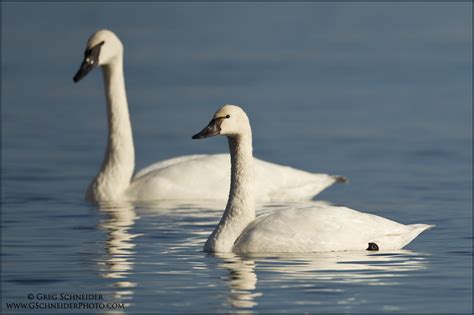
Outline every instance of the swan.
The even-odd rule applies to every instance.
[[[222,218],[204,245],[204,252],[215,252],[255,253],[262,252],[317,252],[359,250],[394,250],[401,249],[421,233],[432,226],[424,224],[404,225],[372,214],[364,213],[340,206],[333,206],[321,203],[301,208],[289,208],[263,214],[256,218],[254,201],[255,189],[253,177],[252,134],[248,117],[240,107],[233,105],[225,105],[216,112],[208,125],[200,132],[194,135],[192,139],[200,139],[220,135],[227,136],[231,159],[231,181],[227,204]]]
[[[220,198],[224,200],[229,179],[230,159],[228,154],[200,155],[181,156],[156,163],[134,174],[135,159],[133,138],[126,94],[123,67],[123,45],[118,37],[110,30],[99,30],[90,37],[87,43],[83,61],[73,80],[77,82],[84,78],[90,71],[97,67],[101,68],[104,76],[108,123],[108,141],[103,163],[98,173],[89,185],[86,194],[86,200],[97,202],[146,201],[182,199],[199,200],[208,199],[215,200]],[[256,159],[255,164],[255,172],[261,188],[259,192],[259,201],[298,200],[310,199],[327,187],[336,182],[346,182],[345,177],[322,174],[314,174]]]

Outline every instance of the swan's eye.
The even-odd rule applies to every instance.
[[[229,114],[224,117],[227,118],[227,119],[231,117],[230,116]]]

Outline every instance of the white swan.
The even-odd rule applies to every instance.
[[[135,159],[133,139],[126,94],[123,70],[123,44],[113,32],[106,30],[99,30],[88,40],[83,63],[73,80],[77,82],[87,75],[93,68],[100,66],[103,70],[106,94],[108,119],[108,143],[102,167],[87,189],[86,199],[94,202],[147,201],[169,199],[224,199],[229,179],[230,160],[227,154],[183,156],[159,162],[148,167],[139,172],[133,177]],[[321,174],[313,174],[287,167],[256,160],[255,164],[257,177],[260,186],[259,201],[294,200],[310,199],[321,191],[335,182],[346,182],[344,177]]]
[[[378,216],[360,212],[347,208],[320,204],[301,209],[285,209],[264,214],[255,219],[254,194],[255,190],[253,178],[252,135],[248,117],[239,106],[227,105],[217,111],[208,125],[199,133],[193,136],[193,140],[218,135],[227,135],[231,158],[231,181],[229,197],[225,211],[219,223],[204,245],[204,252],[314,252],[376,249],[387,250],[401,249],[422,232],[432,226],[423,224],[404,225]]]

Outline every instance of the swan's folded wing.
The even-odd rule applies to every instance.
[[[312,173],[291,167],[268,162],[255,158],[255,177],[258,194],[257,199],[264,202],[271,201],[296,201],[309,200],[322,191],[339,180],[339,177],[335,177],[327,174],[319,173]]]
[[[200,158],[207,156],[208,155],[201,154],[199,155],[190,155],[177,157],[158,162],[155,163],[149,166],[142,169],[135,174],[134,175],[132,180],[135,180],[152,172],[161,169],[177,164],[195,159]]]
[[[319,205],[315,204],[306,208],[286,209],[265,214],[260,216],[245,229],[235,243],[234,252],[318,252],[356,250],[366,250],[370,241],[376,243],[381,250],[388,250],[401,249],[422,232],[432,226],[424,225],[404,225],[376,215],[360,212],[344,207]]]
[[[132,181],[130,186],[127,191],[128,198],[131,200],[145,200],[149,201],[158,200],[206,200],[225,199],[228,194],[229,186],[229,177],[228,175],[230,166],[228,154],[217,154],[213,155],[209,155],[189,156],[177,158],[158,163],[151,167],[145,172],[140,172]]]
[[[212,155],[193,155],[178,157],[158,162],[141,170],[135,174],[127,193],[130,199],[137,200],[182,199],[201,199],[224,200],[228,197],[230,182],[230,154],[214,154]],[[326,174],[315,174],[285,166],[255,159],[255,198],[258,202],[279,201],[292,201],[309,200],[321,191],[335,182],[336,178]]]

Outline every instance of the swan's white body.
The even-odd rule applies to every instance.
[[[404,225],[382,217],[353,210],[345,207],[312,205],[309,209],[287,209],[261,215],[247,226],[233,245],[233,252],[318,252],[356,250],[366,250],[369,243],[376,243],[381,250],[395,250],[403,248],[422,232],[432,226],[422,224]]]
[[[225,200],[227,195],[230,182],[230,158],[228,154],[215,154],[213,155],[197,155],[185,156],[159,162],[138,172],[134,177],[126,192],[127,198],[135,200],[160,199],[181,199],[185,198],[195,200],[206,199]],[[258,197],[258,202],[308,200],[336,181],[338,177],[322,174],[314,174],[292,168],[263,161],[255,158],[254,167]]]
[[[94,202],[139,201],[147,201],[167,199],[225,199],[225,192],[229,184],[229,175],[230,163],[228,155],[195,155],[179,157],[159,162],[140,171],[132,179],[135,163],[134,147],[123,73],[123,45],[115,34],[105,29],[95,33],[88,41],[85,59],[74,79],[79,82],[93,67],[102,66],[106,93],[109,135],[106,153],[100,170],[87,189],[86,199]],[[309,200],[324,189],[337,181],[344,181],[342,177],[323,174],[314,174],[283,166],[256,160],[255,167],[260,189],[258,193],[258,201],[293,200]]]
[[[306,208],[291,208],[267,213],[255,218],[254,194],[259,192],[254,189],[252,147],[252,138],[250,126],[247,116],[241,108],[231,105],[227,105],[216,112],[212,121],[204,130],[192,138],[203,138],[219,134],[227,135],[232,162],[230,192],[227,206],[220,222],[208,239],[204,247],[205,252],[314,252],[360,250],[366,250],[370,243],[375,243],[380,250],[392,250],[401,249],[422,232],[432,226],[421,224],[405,225],[374,215],[360,212],[347,208],[316,203]]]

